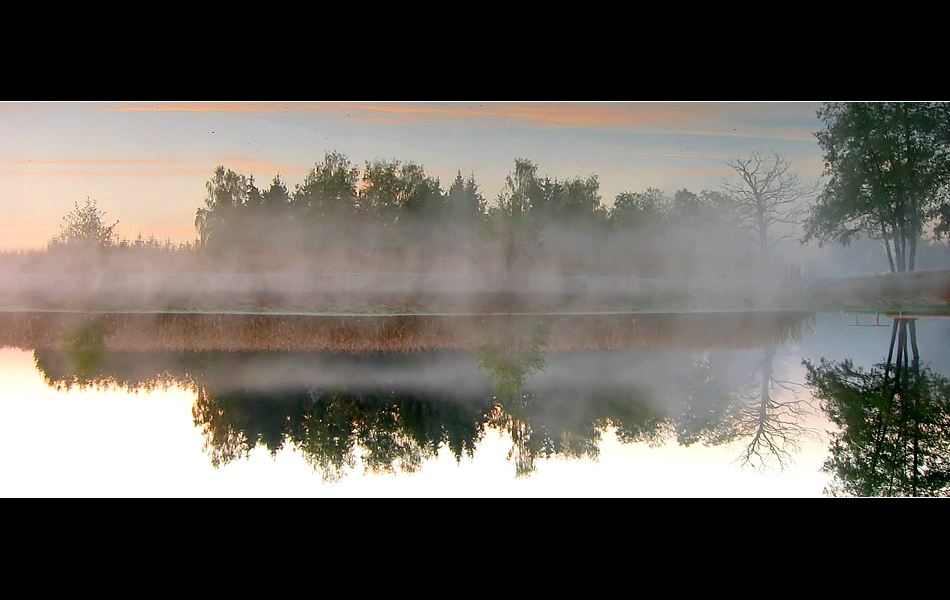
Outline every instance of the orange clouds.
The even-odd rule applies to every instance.
[[[812,140],[812,131],[768,124],[770,118],[783,118],[790,111],[796,114],[808,114],[811,105],[796,103],[716,103],[691,102],[675,103],[587,103],[573,102],[501,103],[368,103],[346,102],[301,103],[204,102],[200,103],[121,105],[106,109],[116,111],[201,112],[254,113],[308,112],[354,118],[374,125],[407,125],[449,120],[501,120],[519,122],[533,127],[630,130],[649,133],[673,132],[685,134],[737,137],[768,137],[795,140]]]
[[[224,167],[247,175],[256,174],[280,174],[286,185],[288,176],[304,176],[313,168],[314,162],[299,164],[278,164],[274,162],[240,156],[231,156],[217,162]],[[268,184],[271,182],[258,180],[257,185]],[[210,178],[213,167],[208,167],[206,170]]]

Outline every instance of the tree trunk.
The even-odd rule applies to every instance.
[[[908,269],[910,271],[915,271],[915,258],[917,247],[917,237],[916,235],[910,238],[910,249]]]
[[[883,225],[882,227],[883,241],[884,241],[891,274],[896,272],[894,259],[892,253],[891,249],[890,242],[886,234]]]

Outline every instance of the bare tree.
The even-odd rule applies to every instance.
[[[767,256],[777,243],[794,235],[790,230],[775,236],[774,226],[783,224],[793,226],[800,222],[803,212],[801,201],[817,193],[817,185],[805,186],[795,173],[789,171],[791,162],[773,151],[766,157],[754,152],[747,158],[737,158],[727,163],[739,176],[740,182],[725,181],[722,188],[733,198],[734,208],[741,223],[752,231],[763,256]]]

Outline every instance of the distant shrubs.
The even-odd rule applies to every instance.
[[[99,248],[110,247],[116,243],[116,236],[114,229],[118,221],[108,226],[104,220],[105,213],[98,209],[96,201],[87,197],[85,204],[81,207],[74,202],[74,210],[64,217],[60,233],[50,241],[49,247],[60,245]]]
[[[121,238],[114,231],[119,222],[118,220],[109,225],[104,217],[106,213],[98,208],[96,200],[88,198],[82,207],[74,202],[74,210],[63,218],[60,234],[51,239],[46,247],[50,250],[66,247],[72,249],[111,249],[157,251],[161,252],[178,251],[194,251],[198,246],[197,242],[189,242],[173,243],[170,239],[160,240],[153,235],[143,238],[140,233],[135,239]]]

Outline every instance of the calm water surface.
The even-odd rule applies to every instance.
[[[950,477],[941,470],[950,446],[946,377],[950,376],[950,319],[893,320],[882,315],[796,315],[764,323],[720,315],[693,316],[681,323],[639,317],[641,325],[626,332],[566,333],[565,325],[526,320],[503,324],[487,335],[436,348],[384,352],[268,351],[257,348],[187,348],[155,342],[166,330],[124,339],[113,323],[90,318],[54,336],[61,343],[29,345],[10,333],[0,354],[0,421],[5,427],[0,450],[0,476],[4,496],[820,496],[826,492],[862,495],[928,495],[950,488]],[[41,341],[34,318],[27,338]]]

